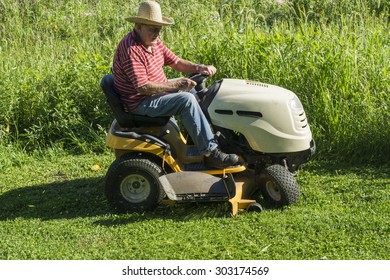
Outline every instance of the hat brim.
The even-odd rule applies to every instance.
[[[160,26],[170,25],[174,24],[174,21],[171,19],[164,17],[162,17],[162,21],[160,22],[158,21],[154,21],[146,18],[135,16],[131,17],[126,18],[127,21],[134,23],[146,24],[153,25],[162,25]]]

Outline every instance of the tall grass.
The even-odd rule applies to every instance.
[[[162,38],[181,57],[192,60],[216,65],[218,69],[217,79],[225,77],[258,80],[286,87],[296,92],[305,106],[321,156],[357,161],[386,161],[390,154],[389,104],[390,82],[390,67],[389,2],[376,0],[331,1],[309,0],[286,1],[280,0],[269,0],[263,1],[247,0],[160,1],[165,14],[175,19],[176,25],[164,29]],[[80,0],[73,1],[57,0],[26,0],[8,1],[0,0],[0,89],[2,98],[0,102],[0,139],[3,144],[15,144],[28,150],[41,149],[50,146],[59,146],[70,151],[100,151],[104,149],[104,133],[112,118],[99,88],[99,83],[102,76],[110,71],[110,65],[117,42],[133,27],[123,19],[135,13],[138,3],[126,1]],[[178,75],[167,68],[168,76]]]

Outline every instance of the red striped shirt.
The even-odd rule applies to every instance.
[[[160,41],[159,39],[157,44],[152,46],[152,50],[148,51],[146,47],[143,46],[136,33],[132,31],[121,40],[118,46],[115,54],[113,63],[114,83],[115,89],[122,101],[129,110],[133,110],[145,99],[149,96],[139,94],[135,89],[142,86],[149,82],[167,82],[163,67],[177,62],[179,58]]]

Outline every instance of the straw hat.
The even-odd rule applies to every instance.
[[[146,1],[141,3],[139,7],[137,16],[132,16],[125,19],[130,22],[137,23],[155,25],[170,25],[174,23],[174,21],[173,20],[162,16],[160,5],[157,2],[153,1]]]

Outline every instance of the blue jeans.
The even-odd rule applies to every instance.
[[[151,117],[170,116],[179,116],[184,126],[194,142],[197,148],[201,154],[206,154],[212,151],[218,146],[214,138],[214,135],[207,120],[202,111],[195,96],[189,92],[180,91],[176,93],[164,93],[152,95],[142,102],[133,112],[137,114],[146,115]]]

